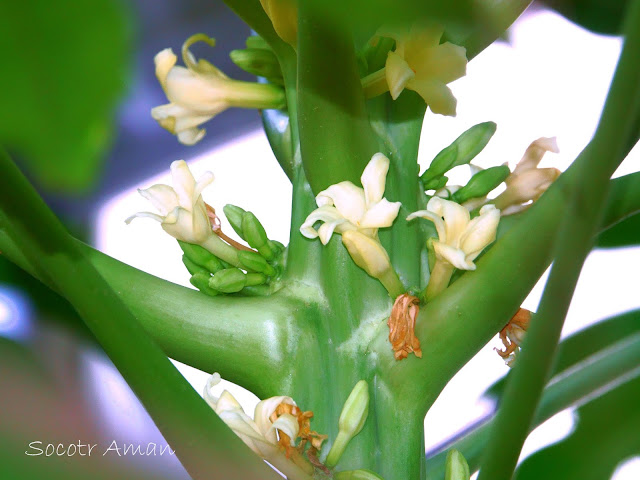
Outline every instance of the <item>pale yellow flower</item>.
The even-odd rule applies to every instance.
[[[180,142],[187,145],[193,145],[202,139],[206,131],[198,126],[230,107],[257,108],[282,108],[285,104],[284,90],[274,85],[239,81],[231,79],[213,65],[204,59],[196,60],[188,47],[201,40],[214,47],[215,40],[199,33],[189,38],[182,47],[182,58],[186,67],[176,66],[177,58],[171,49],[164,49],[155,56],[156,75],[170,103],[156,107],[151,110],[151,115],[161,126],[177,136]]]
[[[415,91],[421,96],[433,112],[444,115],[454,116],[456,112],[456,100],[447,84],[465,75],[467,61],[465,48],[446,42],[440,45],[440,39],[444,32],[444,28],[437,25],[426,25],[414,24],[404,31],[398,30],[384,29],[379,32],[380,36],[393,38],[396,42],[396,47],[393,52],[389,52],[385,67],[387,83],[392,97],[395,100],[405,88]]]

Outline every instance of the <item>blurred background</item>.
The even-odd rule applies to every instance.
[[[216,49],[198,46],[195,50],[233,78],[252,80],[229,60],[228,51],[243,47],[250,30],[220,2],[208,0],[93,0],[80,5],[71,0],[56,2],[29,0],[18,5],[0,4],[0,45],[4,57],[0,94],[6,113],[0,117],[0,139],[49,204],[75,235],[115,258],[172,282],[190,286],[177,244],[154,222],[141,219],[126,227],[124,218],[149,207],[135,190],[156,183],[169,183],[168,167],[172,160],[184,158],[197,174],[211,169],[217,178],[204,199],[217,209],[230,202],[256,213],[274,239],[288,243],[291,186],[270,152],[257,111],[230,109],[208,123],[206,137],[194,147],[183,146],[150,117],[150,109],[167,101],[154,75],[153,56],[167,46],[178,52],[185,38],[200,31],[216,38]],[[126,478],[189,479],[176,458],[170,455],[66,457],[26,456],[29,442],[98,444],[103,453],[112,442],[166,445],[148,415],[67,303],[0,257],[0,479],[53,478]],[[491,46],[470,63],[467,76],[450,85],[459,102],[456,118],[426,114],[419,157],[422,168],[443,148],[471,125],[490,120],[498,124],[497,133],[475,163],[484,167],[517,162],[530,142],[542,136],[557,136],[561,154],[548,154],[542,165],[565,169],[588,142],[596,126],[620,49],[618,4],[603,6],[593,0],[591,11],[567,2],[550,6],[536,3],[517,22],[504,40]],[[636,273],[640,267],[640,248],[595,250],[587,260],[562,336],[567,336],[605,317],[640,308]],[[451,381],[425,420],[427,452],[434,452],[449,438],[490,414],[496,405],[482,393],[509,370],[492,349],[501,346],[496,337]],[[521,461],[550,443],[564,441],[575,429],[579,417],[571,409],[553,417],[534,432],[525,445]],[[615,480],[640,479],[640,451],[616,460]],[[177,364],[199,393],[210,374]],[[636,147],[615,175],[640,171],[640,151]],[[250,413],[257,398],[227,383]],[[523,306],[535,311],[544,283],[544,276]],[[462,167],[452,183],[465,182],[469,173]]]

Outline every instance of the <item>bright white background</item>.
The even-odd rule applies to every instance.
[[[541,166],[554,166],[564,170],[588,142],[594,131],[621,46],[619,38],[597,36],[580,29],[553,13],[537,11],[520,20],[511,33],[510,44],[494,44],[470,63],[467,76],[451,85],[458,102],[458,115],[454,118],[428,114],[425,120],[419,158],[423,168],[443,148],[469,127],[490,119],[498,124],[497,133],[475,162],[484,167],[517,162],[530,142],[541,136],[557,136],[561,154],[547,154]],[[204,194],[205,200],[221,213],[223,204],[232,203],[252,211],[261,219],[272,237],[286,244],[289,233],[291,186],[274,159],[262,132],[256,132],[237,139],[203,157],[189,159],[189,150],[186,146],[183,154],[197,176],[207,169],[214,172],[216,181]],[[157,223],[143,218],[126,227],[123,220],[136,211],[150,210],[151,206],[132,189],[113,198],[98,214],[96,242],[99,249],[131,265],[168,280],[188,286],[188,275],[181,262],[181,253],[175,241],[161,230]],[[591,254],[585,265],[563,332],[563,337],[607,316],[640,307],[636,279],[628,273],[640,270],[640,248],[623,251],[599,251]],[[495,338],[451,381],[425,419],[427,451],[491,410],[492,405],[479,398],[486,387],[506,373],[508,369],[492,349],[500,344]],[[569,411],[558,415],[535,431],[525,445],[522,458],[544,445],[560,439],[574,428],[574,415]],[[201,392],[208,375],[185,365],[177,365],[197,390]],[[640,479],[640,459],[636,458],[615,474],[615,480]],[[640,153],[637,147],[618,170],[617,175],[640,170]],[[544,277],[522,306],[535,311],[544,283]],[[141,183],[140,189],[155,183],[169,183],[168,164],[166,171]],[[250,413],[258,399],[234,389]],[[107,401],[106,407],[122,408],[122,402],[135,403],[131,397],[116,395],[118,404]],[[468,175],[464,168],[452,180],[462,183]],[[113,395],[115,380],[111,376],[107,387]],[[207,128],[215,129],[217,118]],[[97,366],[91,374],[105,370]]]

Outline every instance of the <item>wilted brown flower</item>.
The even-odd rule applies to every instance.
[[[392,346],[396,360],[400,360],[408,357],[409,353],[413,353],[421,359],[422,353],[419,340],[415,335],[415,324],[419,310],[419,298],[406,293],[397,297],[394,303],[391,314],[388,320],[389,332],[389,340]]]
[[[504,350],[493,348],[505,361],[508,366],[512,366],[525,334],[528,328],[532,313],[531,311],[520,308],[505,327],[500,331],[499,336],[505,348]]]

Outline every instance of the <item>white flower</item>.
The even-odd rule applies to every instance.
[[[381,153],[376,153],[369,162],[361,177],[363,188],[358,187],[349,181],[344,181],[331,186],[317,195],[316,202],[319,208],[313,211],[307,218],[300,228],[300,232],[306,237],[311,239],[319,237],[323,244],[327,244],[334,232],[341,234],[348,231],[357,231],[370,238],[377,239],[377,229],[391,226],[398,214],[401,202],[390,202],[383,197],[385,188],[386,177],[389,167],[389,159]],[[314,224],[319,221],[323,223],[318,230],[314,230]]]
[[[147,217],[152,218],[160,222],[163,229],[176,239],[193,244],[203,244],[214,234],[207,214],[207,209],[201,194],[204,188],[210,184],[214,178],[212,172],[205,172],[197,183],[194,178],[185,161],[179,159],[171,164],[172,183],[173,187],[162,184],[156,184],[147,189],[138,189],[139,193],[153,204],[160,214],[156,214],[148,212],[139,212],[126,219],[126,223],[130,223],[135,217]]]
[[[393,38],[396,42],[396,48],[394,52],[389,52],[386,63],[386,79],[392,98],[395,100],[405,88],[416,91],[424,100],[433,112],[440,114],[454,116],[456,112],[456,100],[447,84],[465,75],[467,61],[465,48],[446,42],[440,45],[440,39],[444,31],[443,27],[435,25],[428,26],[415,24],[405,31],[397,31],[385,30],[378,32],[381,36]]]
[[[485,247],[494,241],[501,212],[492,205],[485,205],[480,211],[480,216],[470,220],[470,214],[466,208],[454,202],[437,197],[433,197],[427,205],[427,210],[418,211],[411,214],[407,220],[419,217],[433,221],[440,239],[432,241],[437,260],[444,261],[459,269],[470,270],[475,270],[476,266],[473,262]]]
[[[492,202],[501,209],[504,215],[515,214],[529,207],[529,202],[535,202],[558,177],[561,173],[557,168],[538,168],[538,165],[546,152],[559,153],[555,137],[548,138],[542,137],[531,143],[521,160],[517,164],[514,170],[505,181],[507,189]]]
[[[290,397],[283,396],[273,397],[259,402],[254,411],[255,420],[248,416],[234,397],[226,390],[217,398],[211,392],[211,388],[218,384],[221,379],[219,374],[215,373],[209,378],[204,391],[204,397],[207,402],[227,425],[236,433],[246,445],[263,458],[268,459],[279,453],[276,430],[283,432],[291,439],[291,446],[298,436],[299,426],[296,416],[286,413],[280,414],[274,422],[270,419],[278,406],[283,403],[297,405]]]
[[[281,88],[271,85],[237,81],[229,78],[212,64],[202,59],[197,61],[188,48],[193,44],[201,40],[214,47],[215,40],[202,34],[198,34],[189,38],[184,44],[182,50],[183,61],[186,67],[176,66],[177,58],[171,49],[164,49],[155,56],[156,75],[170,103],[151,109],[151,115],[161,126],[177,136],[180,142],[187,145],[192,145],[200,141],[205,134],[205,130],[197,127],[230,107],[259,108],[281,108],[285,105],[284,92]]]

